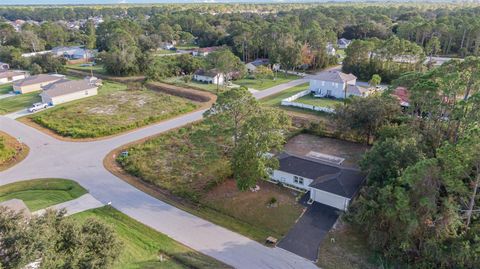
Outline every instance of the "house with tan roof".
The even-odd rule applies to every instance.
[[[337,70],[332,70],[328,71],[322,72],[311,78],[309,84],[309,90],[313,93],[315,97],[331,97],[341,99],[354,95],[355,96],[366,96],[370,91],[370,89],[356,85],[356,81],[357,77],[352,74],[347,74]]]
[[[9,83],[24,79],[25,79],[26,75],[26,73],[22,71],[5,70],[1,70],[0,68],[0,85]]]
[[[41,74],[37,75],[31,76],[19,81],[14,83],[13,86],[14,92],[22,94],[38,91],[42,90],[42,87],[49,85],[58,81],[64,78],[64,76],[55,74],[56,75]]]
[[[51,105],[56,105],[67,102],[84,98],[97,95],[98,93],[98,88],[101,84],[101,80],[94,77],[87,77],[82,80],[67,80],[65,79],[49,85],[43,87],[43,91],[40,95],[43,103],[47,103]]]

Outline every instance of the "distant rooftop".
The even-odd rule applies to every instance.
[[[343,83],[347,82],[358,79],[355,75],[351,74],[347,74],[340,71],[334,70],[330,70],[328,71],[322,72],[314,76],[313,79],[322,81],[326,81],[339,83]]]

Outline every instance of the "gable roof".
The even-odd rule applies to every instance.
[[[355,85],[347,85],[347,93],[349,93],[359,95],[363,95],[363,94],[368,92],[371,90],[368,88]]]
[[[20,87],[22,86],[26,86],[38,84],[48,82],[54,82],[59,80],[62,79],[62,76],[56,75],[38,74],[40,75],[36,75],[25,78],[25,79],[14,83],[14,86]]]
[[[312,79],[316,80],[334,82],[340,83],[344,83],[350,81],[355,80],[358,78],[356,76],[352,74],[348,74],[335,70],[331,70],[323,72],[322,72],[314,76],[313,77]]]
[[[295,175],[313,180],[309,187],[339,195],[343,197],[352,198],[357,191],[364,180],[365,176],[362,172],[331,165],[315,160],[303,157],[296,156],[285,153],[282,153],[278,158],[280,166],[279,166],[278,170],[286,172]]]
[[[17,71],[4,70],[0,70],[0,78],[7,78],[17,76],[23,75],[26,73]]]
[[[69,80],[65,79],[58,82],[51,84],[47,86],[43,87],[44,91],[42,94],[46,94],[50,97],[55,97],[73,93],[90,89],[98,87],[93,83],[86,79],[80,80]]]

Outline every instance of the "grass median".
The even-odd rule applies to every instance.
[[[12,199],[21,199],[31,211],[35,211],[46,208],[50,206],[78,198],[88,192],[77,183],[71,180],[61,179],[38,179],[36,180],[32,180],[22,181],[5,185],[0,187],[0,201],[4,201]]]

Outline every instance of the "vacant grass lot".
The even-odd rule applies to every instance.
[[[76,214],[71,217],[80,221],[84,221],[91,217],[99,219],[110,225],[115,231],[118,237],[123,243],[122,251],[118,260],[113,267],[115,269],[132,269],[183,268],[229,268],[227,266],[214,259],[197,252],[148,227],[120,212],[110,207],[103,207]],[[160,262],[160,256],[165,260]]]
[[[315,106],[320,107],[326,107],[334,109],[336,105],[340,105],[343,104],[343,101],[337,99],[323,98],[319,98],[315,97],[311,94],[304,96],[294,101],[301,103]]]
[[[13,91],[13,88],[12,84],[3,84],[5,85],[0,85],[0,95],[2,94],[6,94],[10,92],[11,91]]]
[[[184,77],[178,76],[180,77],[172,77],[164,79],[162,82],[175,85],[177,86],[186,87],[202,90],[208,91],[209,92],[216,93],[220,90],[224,90],[224,87],[220,84],[217,90],[217,84],[213,84],[203,83],[195,81],[185,82],[183,78]]]
[[[28,154],[29,150],[28,146],[20,142],[20,141],[4,132],[0,131],[0,171],[6,170],[8,168],[23,160]]]
[[[2,115],[21,110],[29,107],[34,103],[42,101],[39,95],[40,92],[31,92],[33,93],[21,94],[10,97],[0,99],[0,115]]]
[[[103,74],[107,74],[105,69],[104,69],[102,64],[97,64],[93,66],[81,66],[85,64],[74,64],[70,65],[66,65],[66,69],[70,69],[83,71],[90,72],[92,69],[94,73]]]
[[[300,78],[299,76],[288,74],[287,75],[283,74],[278,74],[276,78],[274,80],[270,79],[261,80],[246,78],[238,80],[233,81],[233,83],[238,85],[247,87],[248,88],[252,88],[258,90],[262,90],[270,88],[274,86],[288,82]]]
[[[52,130],[62,136],[76,138],[93,138],[111,135],[143,126],[194,110],[198,106],[186,99],[145,89],[141,90],[127,90],[125,85],[110,82],[106,82],[99,90],[99,95],[92,97],[72,102],[66,103],[45,111],[29,116],[33,121],[42,126]]]
[[[31,180],[18,182],[5,185],[0,187],[0,201],[4,201],[16,198],[23,200],[31,211],[35,211],[46,208],[50,206],[78,198],[79,197],[87,192],[86,190],[74,181],[63,179],[39,179],[37,180]]]
[[[302,208],[295,203],[296,193],[265,183],[266,185],[260,184],[261,189],[258,193],[238,192],[233,181],[228,160],[223,154],[222,141],[211,134],[203,123],[198,123],[169,132],[128,149],[130,155],[126,158],[120,157],[117,160],[126,171],[171,193],[175,196],[179,196],[191,202],[188,211],[256,240],[262,243],[270,235],[280,238],[286,233],[301,213]],[[270,206],[268,202],[274,197],[277,202],[274,206]]]

